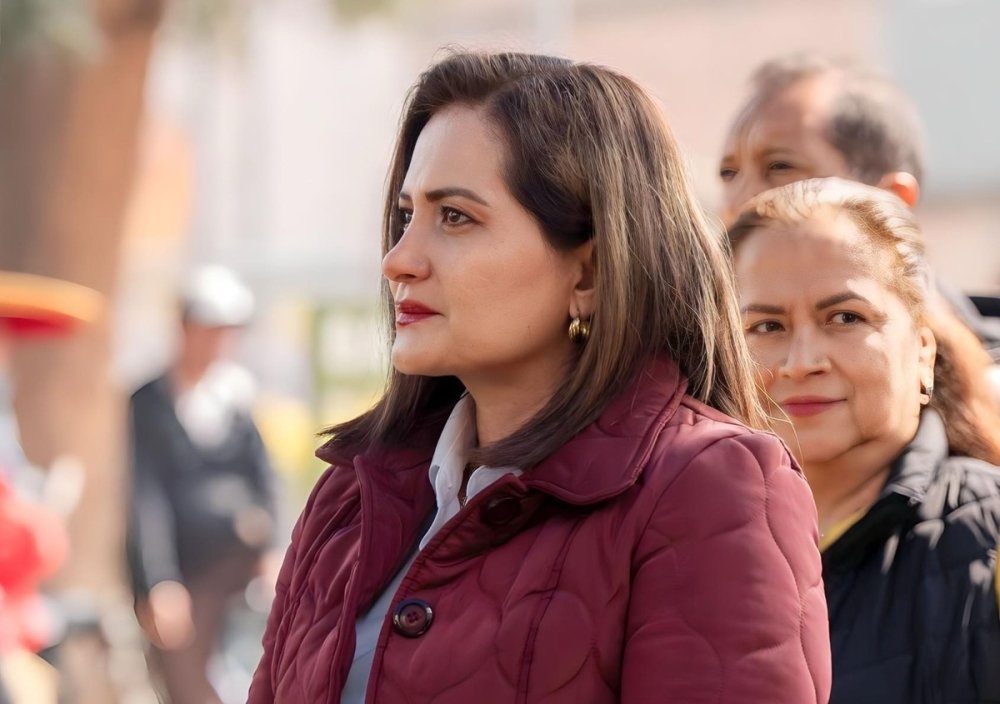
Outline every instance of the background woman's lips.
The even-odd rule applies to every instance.
[[[842,401],[838,399],[808,399],[805,398],[801,399],[792,399],[784,401],[780,405],[790,416],[797,417],[804,417],[817,415],[830,409]]]

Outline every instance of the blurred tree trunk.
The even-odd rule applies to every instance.
[[[14,350],[15,403],[26,453],[32,461],[45,468],[63,455],[79,460],[87,476],[80,504],[70,520],[72,553],[58,581],[65,588],[84,591],[101,609],[123,602],[122,557],[124,490],[124,398],[110,377],[113,306],[124,217],[137,159],[138,134],[143,110],[145,77],[155,34],[167,0],[87,0],[101,41],[94,56],[85,60],[54,49],[40,49],[5,57],[0,64],[0,268],[51,275],[90,286],[106,294],[109,306],[101,322],[65,340],[19,341]],[[81,681],[72,683],[82,702],[114,702],[108,681],[100,688]],[[83,656],[82,667],[100,667]]]

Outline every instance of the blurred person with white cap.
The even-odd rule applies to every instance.
[[[204,266],[191,275],[180,297],[180,348],[170,369],[135,392],[130,401],[132,482],[128,545],[128,559],[138,619],[151,644],[150,667],[167,700],[176,704],[201,704],[221,701],[208,676],[208,664],[222,638],[229,604],[264,570],[275,533],[276,496],[275,479],[261,438],[251,416],[254,386],[249,373],[228,359],[233,343],[254,312],[254,296],[248,287],[231,271],[219,266]]]

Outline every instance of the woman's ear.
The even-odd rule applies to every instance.
[[[921,385],[926,388],[933,388],[934,384],[934,369],[937,349],[936,340],[933,333],[928,326],[923,326],[918,329],[919,350],[918,355],[919,376]]]
[[[889,172],[881,178],[878,183],[878,187],[888,190],[894,193],[904,201],[909,207],[913,207],[918,203],[920,196],[920,187],[917,180],[912,174],[903,171]]]
[[[573,250],[572,255],[576,270],[576,277],[570,303],[570,316],[589,320],[594,313],[595,279],[594,243],[592,239]]]

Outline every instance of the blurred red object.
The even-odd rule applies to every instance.
[[[0,323],[8,333],[16,337],[63,335],[70,333],[82,324],[93,322],[101,313],[103,306],[103,297],[96,291],[87,287],[67,281],[39,275],[7,271],[0,271]]]
[[[51,619],[36,589],[40,582],[54,573],[65,560],[68,550],[68,539],[62,519],[57,514],[40,504],[21,497],[0,477],[0,653],[19,647],[35,651],[47,643],[52,627]]]

